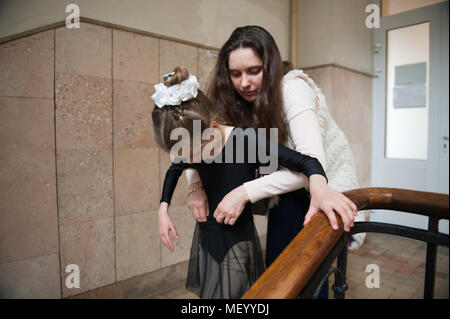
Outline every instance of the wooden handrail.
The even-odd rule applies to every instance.
[[[242,299],[284,299],[295,298],[306,285],[308,281],[339,239],[343,232],[342,222],[338,215],[339,230],[333,230],[330,226],[326,216],[321,212],[314,216],[311,220],[291,242],[271,265],[244,295]],[[356,204],[359,210],[380,209],[396,210],[449,219],[449,196],[444,194],[389,188],[363,188],[345,192],[343,193]]]

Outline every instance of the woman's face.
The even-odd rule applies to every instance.
[[[254,102],[260,92],[263,78],[263,62],[255,53],[252,48],[239,48],[232,51],[229,56],[229,72],[234,87],[241,97],[250,102]]]

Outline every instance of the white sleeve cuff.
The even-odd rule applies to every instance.
[[[201,181],[200,175],[196,169],[188,168],[190,169],[186,169],[185,172],[187,180],[188,185],[190,185],[197,182]]]

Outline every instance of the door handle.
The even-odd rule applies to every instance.
[[[449,141],[449,137],[447,136],[443,136],[444,141]]]

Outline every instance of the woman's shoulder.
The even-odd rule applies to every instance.
[[[297,86],[301,87],[305,89],[312,89],[307,82],[307,80],[309,77],[306,73],[302,72],[304,71],[299,69],[294,69],[285,74],[282,79],[282,87],[291,86]]]
[[[285,75],[282,80],[282,86],[283,102],[285,111],[289,118],[298,113],[309,109],[312,110],[316,110],[316,93],[308,82],[308,76],[301,70],[294,69],[296,70],[292,70]],[[294,114],[288,114],[290,113],[296,113]]]

